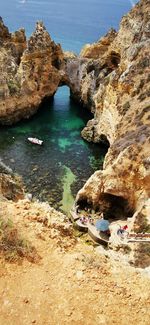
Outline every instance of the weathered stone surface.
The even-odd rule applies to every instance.
[[[56,45],[51,39],[42,22],[37,23],[35,31],[27,42],[26,39],[24,29],[11,34],[9,33],[2,20],[0,22],[0,30],[1,34],[0,38],[1,42],[0,53],[0,64],[1,68],[0,75],[0,124],[11,124],[18,121],[23,118],[29,118],[38,108],[42,100],[46,97],[52,96],[57,89],[62,77],[60,71],[63,58],[63,53],[60,45]]]
[[[100,46],[100,40],[97,44],[97,55],[95,61],[96,43],[94,45],[94,55],[93,52],[93,45],[91,45],[91,55],[89,46],[81,52],[83,57],[88,51],[88,58],[83,71],[79,71],[80,77],[80,90],[77,94],[86,105],[89,100],[94,110],[94,118],[89,122],[82,132],[82,136],[89,141],[97,142],[106,139],[109,141],[110,147],[104,161],[104,170],[101,172],[96,172],[79,192],[76,199],[78,203],[82,202],[93,205],[95,209],[103,210],[110,217],[117,217],[119,214],[123,217],[131,217],[146,204],[149,206],[150,188],[150,101],[149,83],[150,85],[149,68],[149,51],[150,47],[149,34],[149,22],[150,3],[146,0],[141,0],[130,13],[123,18],[118,32],[114,39],[107,47],[103,54],[98,55]],[[90,90],[92,94],[92,100],[89,96]],[[146,223],[150,224],[149,216]]]
[[[80,56],[86,58],[98,59],[102,56],[107,52],[108,48],[110,45],[114,40],[117,34],[115,30],[113,29],[112,28],[109,32],[96,43],[90,44],[86,44],[84,47],[81,51]]]
[[[25,196],[24,195],[23,185],[20,177],[13,174],[12,170],[8,167],[0,160],[0,202],[5,198],[11,200],[16,200],[21,199]]]

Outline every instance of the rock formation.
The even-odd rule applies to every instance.
[[[0,202],[6,199],[16,201],[19,199],[21,199],[25,196],[24,195],[23,185],[20,177],[16,175],[14,175],[12,170],[8,167],[0,160]]]
[[[80,101],[90,108],[94,114],[94,118],[89,122],[82,132],[82,136],[88,141],[100,142],[102,141],[110,144],[108,152],[105,158],[103,171],[99,171],[95,172],[79,192],[76,199],[77,204],[84,205],[89,205],[98,210],[103,210],[108,217],[122,218],[133,217],[133,230],[139,224],[143,222],[148,232],[150,229],[150,215],[148,212],[150,208],[150,102],[149,98],[150,94],[149,88],[150,82],[149,65],[150,27],[149,20],[150,4],[148,0],[142,0],[127,15],[123,17],[118,33],[112,30],[103,38],[95,44],[86,46],[81,52],[78,63],[78,69],[74,77],[72,71],[71,88],[72,92],[76,95],[76,92]],[[71,66],[77,65],[77,59],[68,61],[67,72]],[[143,229],[141,225],[140,232]],[[142,215],[141,219],[138,215]]]
[[[110,30],[106,35],[96,43],[84,47],[79,56],[69,53],[63,53],[60,46],[53,42],[42,23],[37,23],[36,30],[27,42],[23,29],[11,35],[0,19],[0,64],[1,68],[0,81],[0,123],[9,124],[30,116],[37,110],[42,100],[46,97],[52,96],[60,85],[67,84],[70,88],[72,97],[93,112],[93,119],[89,121],[87,125],[82,132],[82,136],[88,141],[103,142],[110,146],[104,162],[103,171],[96,171],[77,194],[76,203],[82,206],[88,205],[99,211],[103,211],[108,218],[132,218],[132,229],[136,231],[150,231],[150,109],[149,92],[150,76],[149,71],[150,25],[149,20],[150,4],[149,0],[142,0],[122,19],[119,31]]]
[[[18,121],[23,118],[27,118],[37,111],[39,105],[45,97],[48,97],[53,95],[57,89],[61,78],[61,72],[59,71],[61,67],[61,63],[63,59],[63,53],[60,45],[56,45],[51,39],[42,22],[37,23],[35,32],[31,35],[30,39],[26,41],[25,33],[22,29],[14,33],[10,34],[7,28],[4,24],[2,20],[0,20],[0,78],[0,124],[11,124]]]

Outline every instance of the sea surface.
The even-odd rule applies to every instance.
[[[22,176],[27,190],[41,200],[47,200],[51,205],[64,211],[68,212],[78,191],[95,170],[102,168],[103,162],[107,149],[102,146],[88,143],[81,138],[80,133],[86,123],[91,117],[87,111],[72,101],[69,96],[69,89],[66,87],[61,87],[49,102],[44,103],[36,115],[29,120],[21,122],[12,127],[0,127],[0,156],[5,163]],[[0,14],[11,32],[21,27],[25,28],[28,38],[34,29],[35,24],[37,20],[42,20],[51,36],[55,41],[61,43],[63,49],[73,51],[79,53],[84,44],[95,42],[112,27],[118,29],[120,18],[133,6],[135,2],[126,0],[35,0],[0,0]],[[30,136],[36,137],[43,140],[43,146],[33,145],[26,140]]]
[[[91,43],[99,39],[103,35],[112,27],[118,29],[119,24],[121,17],[131,9],[137,1],[135,0],[0,0],[0,15],[3,17],[5,24],[9,27],[10,31],[15,31],[21,27],[25,28],[27,36],[31,34],[35,27],[35,21],[42,20],[54,41],[60,43],[65,50],[70,50],[78,53],[83,45],[86,43]]]

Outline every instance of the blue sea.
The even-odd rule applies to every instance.
[[[54,98],[45,103],[34,117],[29,120],[21,122],[11,127],[0,127],[0,157],[13,171],[18,173],[22,176],[27,191],[32,193],[35,197],[41,200],[46,200],[53,206],[67,213],[71,207],[78,191],[94,171],[98,169],[102,169],[104,157],[107,151],[105,146],[88,143],[82,139],[80,135],[81,131],[91,116],[86,110],[71,100],[69,96],[69,89],[66,87],[60,87],[56,93]],[[10,31],[15,31],[21,27],[25,28],[28,38],[34,29],[37,20],[43,20],[46,27],[52,38],[56,42],[60,42],[64,50],[69,50],[79,53],[82,47],[86,43],[91,43],[96,41],[112,27],[118,29],[120,18],[134,5],[133,1],[125,0],[54,0],[0,0],[0,14]],[[43,147],[33,145],[27,141],[27,137],[36,137],[43,140]]]
[[[28,37],[34,29],[36,21],[43,20],[44,23],[51,36],[56,42],[61,43],[64,49],[74,51],[78,53],[84,44],[93,42],[97,40],[108,31],[111,27],[118,29],[119,23],[122,16],[127,13],[136,2],[135,0],[42,0],[0,0],[0,15],[3,17],[4,21],[11,31],[17,30],[21,27],[25,28]]]

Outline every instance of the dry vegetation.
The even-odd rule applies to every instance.
[[[22,238],[19,234],[17,229],[14,225],[11,219],[9,217],[7,220],[0,216],[0,255],[4,257],[6,261],[12,262],[21,261],[24,257],[31,262],[36,262],[40,258],[36,251],[36,250],[30,243],[30,242]]]

